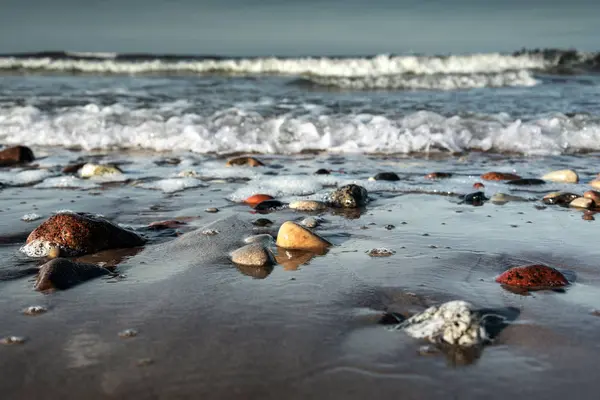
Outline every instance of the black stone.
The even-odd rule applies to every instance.
[[[543,180],[539,179],[517,179],[515,180],[511,180],[506,182],[506,184],[513,185],[541,185],[547,183]]]
[[[400,178],[396,173],[392,172],[382,172],[377,174],[372,178],[377,181],[379,180],[384,181],[398,181],[401,179]]]

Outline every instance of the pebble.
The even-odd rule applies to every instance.
[[[445,179],[450,178],[454,175],[452,173],[442,172],[433,172],[428,174],[424,177],[427,179]]]
[[[308,228],[315,228],[319,226],[321,224],[322,220],[322,219],[315,217],[308,217],[304,219],[299,223]]]
[[[569,206],[572,207],[576,208],[589,209],[593,207],[595,202],[591,199],[583,197],[578,197],[569,203]]]
[[[274,258],[270,251],[261,244],[257,243],[253,243],[242,247],[232,252],[230,257],[235,264],[252,267],[259,267],[274,265]]]
[[[219,231],[214,229],[207,229],[202,231],[202,234],[208,236],[214,236],[219,234]]]
[[[219,209],[214,207],[209,208],[205,209],[205,212],[210,213],[215,213],[219,212]]]
[[[496,278],[496,282],[506,285],[533,290],[567,286],[569,283],[565,276],[557,270],[548,266],[540,264],[535,265],[531,265],[515,267],[509,269]]]
[[[135,337],[138,335],[138,331],[134,329],[127,329],[118,333],[118,336],[122,338],[130,338]]]
[[[25,146],[15,146],[0,150],[0,166],[7,166],[19,164],[24,163],[28,163],[35,160],[35,156],[30,148]]]
[[[275,244],[275,239],[269,234],[259,234],[257,235],[251,236],[244,239],[244,242],[248,244],[254,243],[258,243],[263,245],[264,246],[271,246]]]
[[[86,163],[73,163],[75,164],[70,164],[66,166],[62,169],[62,173],[69,174],[73,174],[78,172]]]
[[[486,197],[484,192],[479,191],[477,192],[471,193],[460,197],[463,202],[467,204],[476,205],[474,206],[481,205],[486,201],[490,199]]]
[[[526,201],[526,199],[518,196],[515,196],[498,192],[500,193],[496,193],[491,197],[490,201],[496,204],[504,204],[511,201]]]
[[[595,206],[600,206],[600,192],[592,190],[589,190],[584,193],[583,197],[591,199],[594,203]]]
[[[181,226],[186,225],[186,223],[182,221],[176,220],[167,220],[163,221],[159,221],[153,222],[148,225],[148,227],[155,230],[176,229]]]
[[[257,159],[253,157],[238,157],[230,159],[226,162],[226,166],[230,167],[233,166],[248,166],[253,167],[264,166],[265,164]]]
[[[327,204],[323,202],[312,200],[300,200],[298,201],[294,201],[289,204],[289,208],[300,211],[320,211],[324,210],[328,208]]]
[[[522,178],[518,175],[510,173],[494,172],[488,172],[482,175],[481,174],[481,179],[492,181],[513,180],[517,180]]]
[[[201,175],[196,171],[194,170],[182,170],[184,171],[180,171],[177,175],[178,177],[189,178],[197,178]]]
[[[553,171],[542,176],[542,179],[548,181],[566,183],[577,183],[579,180],[577,173],[572,170],[567,169],[563,170]]]
[[[331,171],[326,169],[319,169],[314,173],[317,175],[329,175]]]
[[[385,248],[374,248],[367,252],[368,255],[372,257],[386,257],[391,256],[395,254],[395,251]]]
[[[473,189],[483,189],[485,187],[482,183],[478,182],[477,182],[473,184]]]
[[[245,203],[251,206],[255,206],[264,201],[271,200],[275,199],[271,196],[266,194],[256,194],[251,196],[244,200],[244,204]]]
[[[370,181],[398,181],[401,179],[400,178],[396,173],[392,172],[381,172],[372,177],[369,178]]]
[[[368,192],[364,187],[354,184],[349,184],[339,188],[330,193],[327,199],[327,203],[334,207],[345,208],[354,208],[366,205],[368,201]]]
[[[544,196],[542,200],[543,204],[556,205],[569,205],[572,201],[580,196],[576,194],[567,192],[553,192]]]
[[[88,280],[104,275],[111,274],[108,270],[95,264],[82,263],[76,262],[63,258],[56,258],[44,264],[39,269],[38,276],[33,289],[39,291],[56,290],[64,290]]]
[[[541,185],[546,183],[544,180],[540,179],[534,179],[528,178],[530,179],[520,179],[510,180],[506,182],[507,184],[512,185],[522,185],[520,186],[529,185]]]
[[[96,176],[121,175],[123,171],[115,165],[111,165],[107,164],[106,165],[94,164],[89,163],[84,165],[79,171],[79,175],[83,178],[90,178]]]
[[[260,218],[252,222],[253,225],[261,227],[267,227],[272,225],[273,223],[274,222],[270,220],[265,218]]]
[[[596,189],[600,189],[600,179],[596,179],[589,182],[589,185]]]
[[[489,338],[478,314],[474,309],[473,305],[465,301],[458,300],[431,307],[422,312],[411,317],[397,326],[396,329],[402,330],[411,336],[415,338],[427,339],[433,343],[441,342],[451,345],[455,345],[467,347],[478,346],[484,344]]]
[[[386,225],[383,227],[387,230],[391,230],[395,228],[395,226],[390,224]]]
[[[280,209],[286,206],[286,203],[284,203],[278,200],[266,200],[261,202],[254,206],[254,209],[258,211],[271,211]]]
[[[38,220],[44,218],[40,215],[35,213],[29,213],[31,214],[26,214],[21,217],[21,220],[26,222],[30,222]]]
[[[593,213],[587,213],[587,212],[582,215],[582,219],[588,221],[594,221],[595,219],[593,215]]]
[[[46,307],[42,306],[30,306],[23,310],[23,314],[27,315],[32,316],[43,314],[47,312],[48,310]]]
[[[288,220],[287,222],[283,223],[278,232],[276,243],[279,247],[290,249],[309,250],[319,252],[323,252],[332,245],[330,242],[316,234],[296,223]]]
[[[0,344],[7,345],[13,345],[24,344],[26,340],[24,337],[18,336],[8,336],[0,339]]]

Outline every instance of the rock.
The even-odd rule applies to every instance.
[[[366,189],[361,186],[354,184],[349,184],[339,188],[330,193],[327,199],[327,203],[334,207],[347,208],[357,208],[366,205],[368,201],[368,193]]]
[[[206,229],[202,231],[202,234],[206,236],[214,236],[219,234],[219,231],[215,229]]]
[[[166,220],[164,221],[160,221],[152,222],[152,223],[148,225],[148,227],[154,230],[176,229],[184,225],[186,225],[186,223],[181,221],[175,220]]]
[[[64,258],[56,258],[46,263],[40,267],[37,279],[34,288],[38,291],[43,291],[56,289],[59,290],[64,290],[88,280],[104,275],[110,274],[110,271],[95,264],[82,263],[74,262]]]
[[[522,178],[518,175],[510,173],[494,172],[489,172],[482,175],[481,176],[482,179],[492,181],[513,180],[517,180]]]
[[[48,310],[46,307],[42,306],[30,306],[23,310],[23,314],[30,316],[34,316],[46,313]]]
[[[275,243],[275,239],[269,234],[257,234],[259,235],[254,235],[244,239],[244,242],[249,244],[256,243],[262,244],[264,246],[273,246]]]
[[[566,170],[561,170],[555,171],[545,174],[542,178],[543,180],[548,181],[566,183],[576,183],[580,180],[577,174],[574,170],[564,169]]]
[[[539,179],[517,179],[515,180],[511,180],[506,182],[507,184],[512,185],[541,185],[547,183],[543,180]]]
[[[83,166],[79,172],[79,175],[83,178],[89,178],[93,177],[98,176],[119,175],[123,173],[123,171],[115,165],[111,165],[107,164],[106,165],[94,164],[88,163]]]
[[[311,200],[300,200],[298,201],[294,201],[289,204],[289,208],[300,211],[319,211],[324,210],[328,208],[327,204],[323,202]]]
[[[121,338],[130,338],[135,337],[138,335],[138,331],[134,329],[126,329],[118,333],[118,336]]]
[[[62,169],[62,173],[69,174],[76,173],[87,163],[77,163],[73,164],[70,164],[66,166]]]
[[[27,341],[25,337],[17,336],[8,336],[6,337],[0,338],[0,344],[5,345],[18,345],[23,344]]]
[[[428,174],[424,177],[427,179],[445,179],[450,178],[454,175],[452,173],[442,172],[433,172]]]
[[[589,182],[589,185],[596,189],[600,189],[600,179],[596,179]]]
[[[593,207],[595,202],[591,199],[583,197],[579,197],[570,202],[569,205],[571,207],[585,209],[589,209]]]
[[[372,257],[387,257],[392,255],[395,254],[395,251],[385,248],[374,248],[367,252],[368,255]]]
[[[262,162],[257,159],[253,157],[238,157],[230,159],[229,159],[225,165],[229,167],[234,166],[248,166],[252,167],[265,166]]]
[[[591,212],[586,210],[583,214],[582,217],[583,220],[590,221],[594,221],[595,219],[593,215],[594,215],[594,212]]]
[[[588,198],[592,200],[593,201],[595,206],[598,207],[600,206],[600,192],[592,190],[588,191],[586,191],[583,196],[584,198]]]
[[[177,173],[178,178],[179,177],[186,178],[199,178],[200,176],[200,175],[197,171],[193,170],[184,170]]]
[[[279,229],[276,242],[277,246],[288,249],[308,250],[318,252],[323,252],[332,245],[330,242],[316,234],[294,222],[290,221],[286,221]]]
[[[504,204],[511,201],[527,201],[525,198],[521,197],[498,192],[493,195],[490,199],[492,203],[497,204]]]
[[[259,243],[254,243],[242,247],[232,252],[230,257],[235,264],[252,267],[261,267],[273,265],[274,261],[274,257],[269,250]]]
[[[565,276],[557,270],[545,265],[537,264],[511,268],[496,278],[496,282],[506,285],[522,288],[530,290],[543,289],[567,286],[569,283]]]
[[[260,218],[256,220],[251,223],[255,226],[262,227],[267,227],[272,225],[273,223],[274,222],[270,220],[265,218]]]
[[[477,182],[473,184],[473,189],[483,189],[485,187],[482,183],[478,182]]]
[[[35,160],[34,154],[30,148],[23,146],[14,146],[16,147],[11,147],[0,150],[0,166],[8,166],[25,163],[28,163]]]
[[[308,217],[303,219],[300,223],[304,226],[312,229],[318,227],[323,221],[323,219],[318,217]]]
[[[287,204],[277,200],[266,200],[261,202],[254,206],[254,209],[258,211],[271,211],[280,209],[286,206],[286,205]]]
[[[542,200],[543,204],[556,205],[569,205],[572,201],[580,196],[576,194],[567,192],[553,192],[544,196]]]
[[[75,256],[94,253],[108,249],[125,248],[141,246],[145,244],[145,239],[134,232],[125,229],[101,217],[83,213],[63,212],[51,217],[35,229],[28,237],[21,251],[31,257],[46,257],[54,247],[60,248],[60,254],[67,256]]]
[[[488,341],[489,337],[483,324],[481,318],[470,303],[463,301],[451,301],[441,305],[431,307],[399,324],[396,328],[402,330],[414,338],[424,338],[434,343],[444,343],[450,345],[462,346],[466,347],[479,346]]]
[[[271,196],[266,194],[256,194],[251,196],[244,200],[244,204],[245,203],[251,206],[254,206],[264,201],[271,200],[275,199]]]
[[[314,173],[317,175],[329,175],[331,171],[326,169],[319,169]]]
[[[392,172],[381,172],[370,178],[369,179],[369,180],[374,181],[398,181],[401,179],[400,178],[396,173]]]
[[[481,205],[486,201],[490,199],[486,197],[484,192],[479,191],[477,192],[471,193],[460,197],[462,201],[463,202],[467,204],[476,205],[476,206]]]
[[[210,213],[215,213],[219,212],[219,209],[214,207],[210,207],[206,209],[205,208],[205,212]]]

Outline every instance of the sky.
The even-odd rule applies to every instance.
[[[287,56],[308,55],[365,55],[387,53],[410,53],[437,54],[509,51],[525,48],[575,48],[588,51],[600,51],[600,0],[588,0],[309,0],[300,1],[282,0],[0,0],[0,53],[26,52],[52,50],[103,52],[136,52],[170,54],[203,54],[241,56],[277,55]]]

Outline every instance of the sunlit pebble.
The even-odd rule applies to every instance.
[[[7,345],[23,344],[27,340],[23,337],[17,336],[8,336],[1,339],[0,340],[0,344]]]
[[[119,337],[124,338],[129,338],[134,337],[138,335],[138,331],[134,329],[127,329],[120,332],[118,333]]]
[[[208,229],[203,231],[202,230],[202,234],[209,236],[213,236],[219,234],[219,231],[217,230],[212,229]]]
[[[154,363],[154,360],[150,358],[142,358],[137,361],[137,365],[140,366],[146,366],[150,365]]]
[[[48,311],[48,309],[46,307],[42,306],[29,306],[31,307],[27,307],[23,312],[25,315],[29,315],[32,316],[42,314]]]
[[[205,209],[205,212],[212,213],[217,213],[219,210],[217,208],[211,207],[213,208],[209,208]]]
[[[590,214],[583,214],[582,217],[582,219],[587,221],[591,221],[595,220],[594,216]]]
[[[386,225],[385,228],[387,230],[391,230],[395,228],[395,226],[390,224],[391,225]]]

